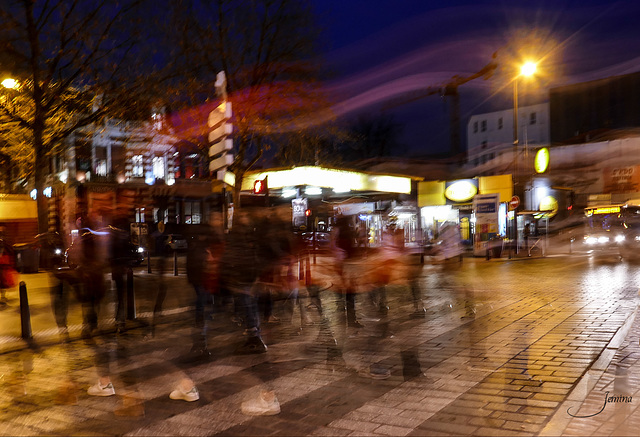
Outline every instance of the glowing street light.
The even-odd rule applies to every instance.
[[[18,84],[18,83],[15,79],[11,78],[6,78],[0,82],[2,85],[3,86],[8,89],[13,89],[17,88]]]
[[[523,64],[519,75],[529,77],[536,73],[537,64],[533,62],[529,61],[524,64]]]
[[[513,83],[514,114],[514,138],[513,142],[514,148],[514,153],[516,152],[519,140],[518,133],[518,82],[521,77],[530,77],[534,75],[537,68],[537,64],[531,61],[528,61],[521,66],[520,70],[520,74],[514,78]],[[515,156],[516,160],[517,164],[517,156]]]

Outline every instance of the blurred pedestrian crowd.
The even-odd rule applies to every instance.
[[[329,251],[323,254],[323,278],[330,278],[325,291],[309,275],[309,251],[297,234],[293,232],[289,208],[264,208],[257,210],[246,208],[236,212],[231,227],[223,232],[221,223],[201,228],[199,233],[189,236],[186,254],[186,275],[194,293],[191,360],[206,360],[213,355],[214,348],[208,343],[214,320],[225,320],[237,327],[238,341],[237,354],[258,354],[267,352],[269,346],[263,339],[264,324],[291,324],[302,330],[318,324],[339,356],[341,352],[331,332],[325,305],[335,303],[337,311],[331,313],[337,323],[357,332],[371,322],[379,335],[372,337],[363,356],[373,356],[378,347],[379,338],[393,336],[386,316],[390,310],[388,292],[401,290],[412,303],[412,317],[423,317],[426,313],[418,280],[422,267],[421,257],[405,248],[404,231],[390,220],[382,237],[382,245],[374,248],[362,243],[354,216],[338,216],[333,223]],[[95,230],[87,217],[79,220],[81,232],[67,251],[67,265],[54,271],[60,282],[52,291],[52,305],[61,340],[72,351],[67,323],[70,298],[82,303],[83,322],[82,339],[94,347],[97,380],[86,392],[93,396],[112,396],[120,392],[125,400],[119,414],[144,415],[143,396],[136,387],[142,375],[119,375],[120,387],[112,381],[115,362],[127,359],[136,342],[127,336],[127,305],[134,305],[126,287],[136,262],[129,247],[130,238],[126,221],[114,219],[112,225]],[[168,285],[164,277],[170,253],[162,245],[156,266],[157,290],[152,320],[149,324],[148,335],[153,336],[162,313]],[[183,375],[168,392],[171,399],[193,402],[199,400],[199,392],[188,366],[181,366],[179,362],[170,361],[165,364]],[[281,410],[275,393],[265,381],[264,390],[241,406],[242,412],[249,415],[275,415]],[[101,307],[109,290],[115,291],[114,329],[100,331],[99,314],[105,314]],[[384,380],[390,371],[372,362],[362,362],[355,365],[361,375]],[[378,315],[374,320],[362,322],[359,316],[363,305]],[[66,380],[64,386],[72,400],[78,387],[72,380]],[[8,251],[0,246],[0,268]]]

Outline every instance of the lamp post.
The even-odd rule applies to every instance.
[[[536,63],[530,61],[523,64],[520,69],[520,73],[513,79],[513,100],[514,104],[513,123],[513,135],[514,171],[514,194],[516,194],[517,179],[518,173],[518,147],[519,143],[518,120],[518,82],[521,77],[529,77],[535,74],[537,66]],[[518,233],[517,210],[517,206],[514,210],[514,234],[515,252],[518,253]]]

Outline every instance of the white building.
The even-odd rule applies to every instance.
[[[513,142],[514,138],[513,108],[510,109],[471,116],[467,126],[467,160],[464,166],[464,173],[470,172],[475,175],[498,174],[509,169],[514,160]],[[529,148],[535,149],[549,144],[550,136],[549,107],[548,103],[545,103],[518,108],[518,128],[519,150],[526,155]]]

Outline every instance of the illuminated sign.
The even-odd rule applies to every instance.
[[[295,227],[300,227],[306,225],[306,217],[305,213],[308,208],[308,203],[306,198],[298,198],[296,199],[292,199],[292,225]]]
[[[545,196],[540,202],[539,208],[541,212],[544,212],[546,217],[550,218],[556,215],[558,208],[558,203],[556,199],[552,196]]]
[[[242,190],[248,191],[252,189],[254,180],[261,180],[268,176],[269,188],[274,189],[299,186],[309,186],[323,188],[330,188],[337,192],[362,191],[372,191],[411,194],[411,178],[397,176],[369,174],[311,166],[306,166],[283,170],[279,170],[251,173],[244,176]]]
[[[587,210],[587,215],[598,214],[604,214],[619,213],[620,211],[620,207],[602,207],[600,208],[595,208]]]
[[[549,150],[545,147],[538,150],[535,157],[534,162],[534,168],[537,173],[544,173],[548,169],[550,156]]]
[[[465,180],[460,180],[453,182],[449,185],[447,187],[444,194],[446,198],[452,201],[457,202],[462,202],[470,200],[477,194],[478,190],[474,180],[467,179]]]

